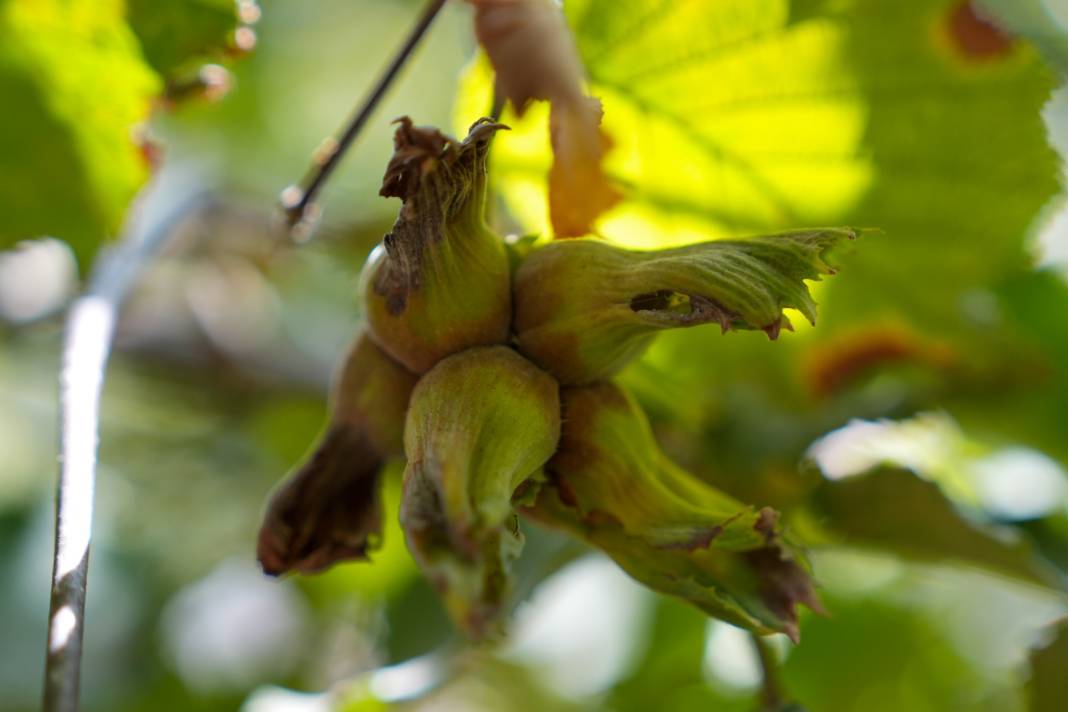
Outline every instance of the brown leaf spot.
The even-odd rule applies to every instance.
[[[945,344],[924,341],[910,331],[894,326],[879,326],[843,335],[825,344],[814,347],[809,355],[805,366],[806,376],[810,391],[817,397],[826,397],[840,391],[871,373],[883,368],[899,364],[912,364],[939,369],[951,368],[956,360],[952,350]]]
[[[954,47],[963,58],[972,62],[987,62],[1007,56],[1012,50],[1015,42],[1013,38],[982,16],[977,11],[972,0],[964,0],[951,9],[946,19],[947,30]]]

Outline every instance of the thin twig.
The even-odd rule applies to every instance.
[[[315,153],[312,164],[300,184],[286,188],[282,193],[281,202],[291,228],[303,222],[317,194],[338,164],[341,158],[357,136],[425,33],[444,5],[446,0],[429,0],[413,28],[377,82],[362,103],[339,138],[328,138]]]
[[[78,708],[87,575],[93,509],[101,390],[118,314],[128,292],[174,232],[175,223],[189,212],[194,197],[143,234],[132,228],[124,239],[97,259],[86,291],[70,305],[65,330],[62,371],[60,377],[60,466],[56,499],[56,528],[43,699],[43,712],[75,712]]]
[[[761,710],[768,712],[776,712],[782,708],[785,701],[779,678],[778,665],[774,653],[762,636],[755,634],[750,635],[757,653],[762,673]]]

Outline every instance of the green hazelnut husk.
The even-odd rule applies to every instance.
[[[414,372],[424,373],[444,357],[473,346],[506,343],[511,315],[510,266],[504,243],[485,223],[486,163],[491,137],[504,126],[484,118],[474,124],[464,142],[458,142],[433,128],[415,127],[407,117],[400,119],[395,138],[395,153],[386,171],[381,195],[402,198],[403,206],[393,228],[365,265],[360,283],[370,333],[388,354]]]
[[[633,398],[615,384],[603,383],[590,386],[563,388],[561,395],[564,417],[559,450],[544,468],[545,480],[533,503],[521,511],[541,523],[562,529],[603,550],[633,577],[655,590],[684,599],[718,618],[760,633],[784,632],[797,639],[796,603],[821,608],[802,560],[783,540],[774,509],[750,507],[717,490],[670,461],[660,450],[645,416]]]
[[[772,340],[791,326],[782,309],[795,308],[814,324],[816,306],[804,282],[835,271],[824,261],[829,250],[858,234],[851,229],[820,229],[740,240],[724,240],[653,251],[632,251],[595,238],[552,242],[531,251],[519,267],[514,279],[515,331],[518,350],[567,385],[589,383],[608,379],[645,350],[656,334],[666,329],[717,323],[724,332],[733,329],[764,330]]]
[[[355,340],[334,380],[329,424],[310,457],[272,494],[259,534],[257,555],[264,572],[275,576],[291,571],[314,573],[345,559],[366,559],[380,532],[379,475],[385,460],[403,453],[403,431],[407,401],[418,378],[387,356],[364,332]]]
[[[410,550],[432,583],[442,593],[451,617],[473,638],[495,635],[511,589],[509,566],[523,545],[512,502],[517,490],[553,455],[559,436],[561,414],[556,381],[508,347],[475,347],[444,359],[422,377],[412,393],[405,429],[405,453],[407,458],[400,518]]]

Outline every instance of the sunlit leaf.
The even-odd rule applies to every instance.
[[[695,441],[678,443],[693,462],[721,464],[747,490],[732,492],[749,500],[768,488],[753,472],[777,473],[778,489],[788,488],[807,433],[842,426],[849,414],[906,415],[937,404],[968,425],[982,417],[982,435],[1053,448],[1061,381],[1057,359],[1023,339],[999,285],[1024,280],[1034,259],[1026,247],[1045,206],[1058,190],[1058,167],[1040,116],[1055,79],[1033,47],[992,27],[963,0],[926,0],[905,4],[888,0],[725,0],[713,3],[604,2],[571,0],[565,4],[595,95],[604,102],[606,129],[617,145],[607,167],[627,189],[626,199],[601,220],[601,231],[618,242],[642,245],[687,242],[817,224],[850,224],[880,228],[884,234],[863,244],[840,276],[814,290],[821,312],[820,327],[789,336],[773,346],[750,337],[708,342],[689,332],[666,334],[645,357],[651,396],[674,402],[661,415],[676,427],[704,428],[704,450]],[[536,118],[505,116],[515,130],[496,145],[493,169],[499,191],[527,230],[544,228],[546,210],[536,179],[548,159],[547,141]],[[907,335],[911,355],[881,359],[878,343],[863,346],[876,357],[835,394],[818,394],[804,378],[826,337],[852,342],[891,332]],[[486,67],[476,62],[469,70],[456,114],[461,121],[490,101]],[[662,395],[667,383],[676,388],[674,398]],[[975,34],[990,41],[976,49]],[[1028,404],[1042,401],[1041,415]]]
[[[4,131],[0,133],[0,247],[25,238],[46,234],[67,240],[84,259],[99,242],[115,235],[133,195],[148,176],[148,164],[138,144],[135,127],[147,117],[151,98],[158,89],[158,80],[142,59],[135,37],[123,21],[123,4],[116,0],[10,0],[0,6],[0,102],[6,107]]]
[[[1028,264],[1023,238],[1037,212],[1057,190],[1057,167],[1038,113],[1053,83],[1034,50],[1018,41],[994,57],[975,58],[951,31],[959,0],[926,0],[906,5],[890,0],[760,0],[731,0],[713,3],[604,2],[573,0],[564,4],[590,78],[590,92],[604,103],[604,126],[616,145],[607,169],[626,189],[625,200],[599,223],[601,233],[630,245],[678,243],[821,224],[855,224],[883,228],[887,237],[866,247],[854,274],[826,290],[837,298],[826,311],[829,326],[881,311],[945,326],[961,319],[960,298],[992,278]],[[502,117],[517,130],[496,146],[494,170],[508,203],[528,229],[544,230],[546,207],[536,184],[549,159],[542,117],[532,110],[522,119]],[[471,67],[456,113],[461,124],[489,105],[489,79],[484,62]]]

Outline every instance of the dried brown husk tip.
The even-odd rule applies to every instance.
[[[257,556],[264,571],[272,576],[290,572],[315,573],[341,561],[366,559],[376,544],[380,532],[379,475],[386,458],[402,453],[402,438],[405,408],[417,378],[391,359],[365,334],[361,334],[351,348],[335,380],[330,422],[311,456],[272,494],[259,534]]]
[[[505,126],[483,118],[474,124],[464,142],[457,142],[433,128],[415,127],[407,117],[400,119],[395,138],[395,152],[385,173],[381,195],[402,198],[403,206],[391,231],[372,254],[363,270],[361,290],[370,332],[385,351],[412,371],[424,373],[443,357],[472,346],[505,343],[511,317],[510,266],[504,243],[485,223],[486,163],[491,137]]]

